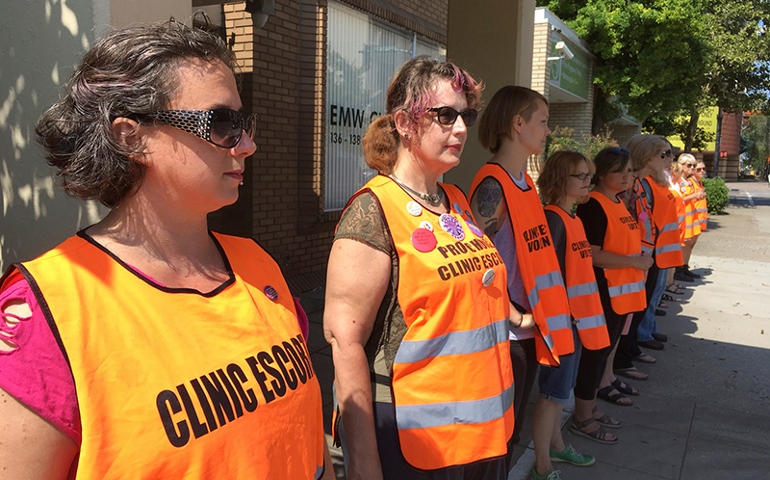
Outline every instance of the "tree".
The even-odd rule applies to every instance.
[[[745,155],[747,158],[747,163],[755,170],[760,172],[764,178],[768,173],[768,159],[770,159],[770,118],[763,116],[761,113],[752,115],[745,119],[741,137],[746,140],[746,147]]]
[[[604,94],[604,100],[612,99],[625,105],[629,113],[641,121],[653,116],[669,117],[679,113],[685,105],[695,105],[702,95],[704,78],[709,69],[709,45],[705,39],[707,34],[705,25],[700,21],[704,0],[654,0],[650,1],[618,0],[550,0],[544,4],[589,43],[597,59],[594,71],[594,82]],[[605,115],[609,109],[604,108],[600,113]],[[609,100],[610,108],[614,100]]]
[[[705,108],[716,105],[725,111],[740,111],[761,108],[768,104],[767,92],[770,88],[770,35],[762,20],[770,18],[770,3],[766,0],[659,0],[647,1],[623,0],[537,0],[546,6],[589,42],[597,59],[594,81],[607,97],[616,96],[618,101],[628,106],[629,112],[645,123],[647,130],[662,134],[680,134],[688,151],[710,140],[697,128],[698,117]],[[599,114],[610,115],[613,108],[601,108]]]

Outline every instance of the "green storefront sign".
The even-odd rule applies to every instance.
[[[589,81],[590,59],[574,46],[568,44],[574,56],[570,61],[565,58],[550,61],[550,84],[588,101]],[[551,51],[550,56],[554,57],[559,56],[559,52],[555,48],[556,43],[562,40],[557,37],[551,44]]]

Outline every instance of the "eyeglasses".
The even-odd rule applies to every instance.
[[[583,172],[585,173],[575,174],[570,174],[570,177],[573,177],[578,179],[581,181],[589,180],[595,175],[589,172]]]
[[[660,157],[661,159],[674,156],[671,149],[668,149],[660,154]]]
[[[449,106],[430,108],[429,111],[437,113],[437,119],[440,124],[450,126],[454,125],[458,116],[462,117],[464,124],[469,127],[473,125],[477,119],[479,113],[478,110],[471,108],[467,108],[460,112]]]
[[[628,149],[620,147],[609,147],[610,152],[611,152],[617,155],[630,155],[630,151]]]
[[[241,112],[224,108],[209,110],[169,110],[156,112],[150,116],[157,121],[183,130],[222,148],[234,148],[240,141],[244,130],[249,137],[253,139],[256,127],[256,114],[251,114],[245,117]]]

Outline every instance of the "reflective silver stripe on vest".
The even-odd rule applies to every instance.
[[[680,251],[681,247],[679,243],[674,244],[664,245],[656,248],[656,251],[658,255],[671,252]]]
[[[666,224],[660,231],[661,233],[665,232],[678,230],[678,223],[671,222],[671,223]]]
[[[422,361],[429,358],[446,355],[471,354],[489,349],[500,343],[508,341],[509,331],[507,318],[479,328],[471,330],[450,332],[434,338],[423,340],[403,340],[398,349],[394,361],[396,363],[412,363]]]
[[[528,295],[528,300],[530,304],[530,308],[534,310],[535,306],[539,303],[539,291],[544,290],[563,283],[561,273],[557,270],[556,270],[549,273],[537,276],[535,276],[535,286],[530,291]]]
[[[416,405],[396,405],[396,422],[399,430],[419,428],[420,429],[459,424],[475,424],[487,422],[502,418],[507,410],[513,405],[514,386],[512,385],[498,395],[480,400],[464,401]]]
[[[324,467],[323,465],[321,466],[316,466],[316,471],[314,477],[315,480],[316,480],[320,479],[324,472]]]
[[[567,287],[567,294],[569,298],[575,298],[580,296],[589,295],[593,294],[598,292],[598,288],[596,282],[592,281],[587,283]]]
[[[549,331],[552,332],[563,329],[567,329],[571,328],[570,323],[571,319],[571,315],[567,314],[560,314],[555,316],[546,317],[546,321],[548,326]]]
[[[685,221],[685,219],[684,215],[678,215],[678,222],[681,223]],[[678,229],[678,226],[677,227]]]
[[[612,287],[609,287],[608,290],[611,297],[617,297],[628,294],[639,292],[644,290],[645,286],[643,280],[638,282],[630,283]]]
[[[651,254],[651,253],[653,250],[653,248],[648,246],[644,243],[643,243],[641,247],[643,253]]]
[[[602,326],[606,324],[605,316],[602,314],[592,316],[588,317],[575,318],[575,323],[578,330],[590,329]]]

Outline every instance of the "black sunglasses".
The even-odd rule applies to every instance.
[[[581,173],[579,174],[570,174],[570,177],[573,177],[578,179],[581,181],[589,180],[595,175],[591,173]]]
[[[462,117],[464,124],[469,127],[473,125],[477,119],[479,113],[478,110],[471,108],[467,108],[460,112],[449,106],[444,106],[442,107],[437,107],[429,109],[429,111],[437,113],[437,119],[440,124],[450,126],[454,125],[458,116]]]
[[[222,148],[232,148],[239,144],[244,130],[251,140],[255,137],[256,114],[251,114],[245,117],[242,113],[231,109],[222,108],[210,110],[169,110],[156,112],[150,116],[157,121],[175,127],[192,134]]]
[[[665,158],[673,156],[672,150],[670,149],[668,149],[660,154],[660,158]]]
[[[610,152],[617,155],[630,155],[630,151],[628,149],[620,147],[609,147]]]

